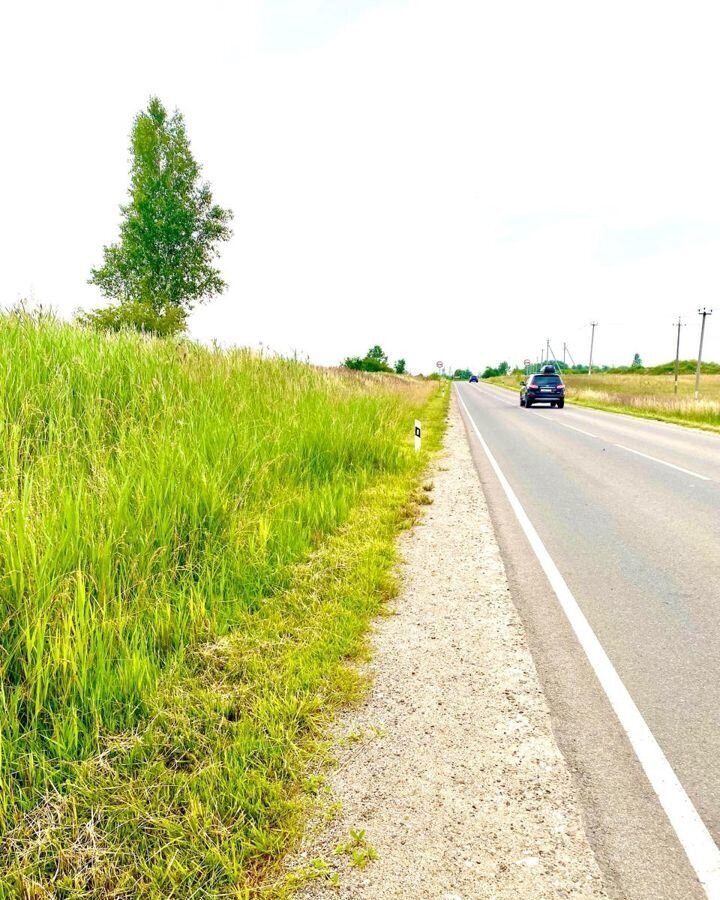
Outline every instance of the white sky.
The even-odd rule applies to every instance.
[[[219,202],[235,210],[235,237],[223,248],[222,265],[230,290],[193,314],[191,331],[199,339],[300,351],[319,363],[335,363],[380,342],[393,360],[403,355],[413,371],[431,371],[439,358],[457,368],[536,357],[548,336],[558,356],[566,340],[576,361],[587,361],[591,319],[597,319],[596,362],[629,363],[637,350],[647,364],[666,361],[674,354],[674,316],[687,315],[681,355],[695,357],[699,330],[698,304],[713,306],[720,290],[720,8],[715,1],[404,0],[126,0],[122,3],[40,0],[0,6],[0,62],[2,210],[0,221],[0,304],[31,296],[68,314],[101,301],[86,279],[104,244],[114,240],[128,182],[128,139],[133,117],[152,93],[185,114],[192,145]],[[720,302],[707,330],[705,358],[720,360]]]

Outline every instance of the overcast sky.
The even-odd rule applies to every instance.
[[[413,371],[431,371],[437,359],[461,368],[537,356],[547,337],[559,356],[564,340],[576,361],[587,361],[591,319],[597,319],[596,361],[628,365],[637,351],[647,364],[668,360],[674,355],[673,321],[679,312],[687,318],[681,355],[695,357],[699,332],[698,304],[712,306],[720,295],[720,10],[716,2],[504,0],[125,0],[121,3],[41,0],[4,5],[0,18],[2,213],[0,220],[0,304],[31,296],[67,314],[100,303],[99,293],[85,283],[105,244],[115,239],[128,181],[128,139],[133,117],[153,93],[184,113],[193,148],[220,204],[233,208],[235,236],[224,248],[221,264],[230,289],[192,315],[191,332],[198,338],[307,354],[314,362],[331,364],[380,342],[393,360],[403,355]],[[720,360],[720,302],[708,328],[705,357]]]

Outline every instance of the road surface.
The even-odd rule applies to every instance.
[[[579,784],[588,835],[614,895],[655,900],[715,896],[719,878],[702,888],[687,852],[688,838],[704,864],[696,831],[674,827],[582,647],[518,519],[517,505],[524,511],[661,750],[704,827],[710,848],[720,840],[720,435],[577,407],[521,409],[517,395],[489,385],[461,384],[457,387],[468,421],[468,434],[478,470],[486,491],[516,603],[525,622],[537,667],[552,710],[555,733]],[[500,480],[503,475],[518,501],[514,509]],[[708,869],[718,861],[705,851]]]

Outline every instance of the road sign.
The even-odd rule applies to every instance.
[[[438,361],[436,362],[436,366],[438,369],[442,369],[444,365],[443,361]]]

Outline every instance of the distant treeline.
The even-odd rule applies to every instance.
[[[621,366],[593,365],[593,374],[605,373],[610,374],[665,375],[674,374],[675,362],[671,361],[657,366],[645,366],[639,365]],[[539,364],[534,362],[529,368],[530,372],[536,372],[541,367],[548,364],[555,366],[557,370],[571,374],[588,374],[588,367],[584,365],[569,366],[562,361],[554,360],[548,360]],[[697,366],[697,360],[680,360],[678,366],[679,374],[695,374]],[[720,374],[720,363],[710,362],[702,362],[701,369],[703,374]],[[489,369],[482,376],[483,378],[494,377],[503,373],[496,369]],[[517,374],[524,372],[523,367],[518,367],[514,370]]]
[[[630,366],[622,367],[602,367],[602,371],[608,372],[610,374],[635,374],[662,375],[673,374],[675,369],[674,361],[650,367],[634,367]],[[697,367],[697,360],[680,360],[678,366],[678,370],[680,374],[695,374]],[[703,362],[701,365],[701,370],[703,374],[720,374],[720,363],[710,362]]]
[[[406,374],[406,361],[402,358],[396,361],[393,367],[389,364],[388,357],[379,344],[374,346],[369,349],[364,357],[349,357],[344,360],[343,364],[346,368],[359,371],[395,373],[402,374]]]

